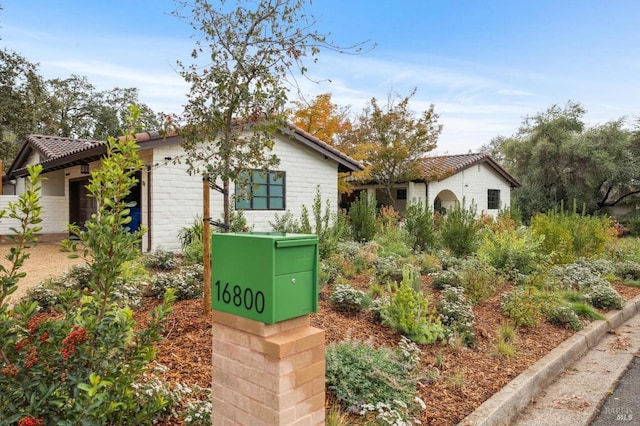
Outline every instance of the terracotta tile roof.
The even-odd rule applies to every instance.
[[[468,154],[426,157],[420,161],[424,179],[428,181],[438,181],[442,180],[477,164],[486,163],[507,180],[513,187],[519,187],[520,183],[494,160],[490,155],[482,153]]]
[[[40,162],[46,172],[74,165],[97,160],[107,151],[105,141],[101,141],[41,135],[29,135],[3,179],[15,176],[23,176],[27,174],[25,162],[33,149],[41,153],[42,157]],[[330,158],[338,163],[340,171],[358,171],[363,169],[362,165],[345,154],[322,141],[292,125],[287,125],[281,129],[283,134],[291,136],[297,141],[323,154],[326,158]],[[156,131],[136,133],[134,136],[141,149],[152,148],[159,145],[170,143],[180,143],[179,133],[173,132],[164,135]]]
[[[105,143],[104,142],[85,139],[78,139],[41,135],[29,135],[27,139],[27,143],[31,143],[36,149],[42,153],[43,157],[42,161],[57,159],[66,156],[84,151]]]

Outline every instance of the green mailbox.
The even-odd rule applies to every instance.
[[[270,324],[297,317],[317,311],[318,251],[318,240],[316,235],[273,232],[249,232],[247,233],[227,233],[213,234],[211,244],[212,290],[211,294],[212,308],[221,311]]]

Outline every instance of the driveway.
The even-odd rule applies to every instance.
[[[24,263],[21,269],[22,272],[26,272],[27,276],[19,281],[17,290],[9,297],[10,304],[18,301],[22,296],[26,294],[27,290],[35,286],[45,279],[58,276],[68,270],[72,265],[85,263],[83,259],[70,259],[67,253],[60,252],[60,243],[42,243],[29,250],[30,256]],[[6,258],[12,246],[8,243],[2,243],[0,246],[0,263],[7,268],[10,264]]]

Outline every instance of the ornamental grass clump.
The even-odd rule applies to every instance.
[[[431,344],[443,339],[445,335],[445,330],[441,323],[438,315],[435,309],[430,307],[428,298],[420,291],[414,289],[415,278],[413,268],[406,267],[404,270],[404,277],[399,288],[395,293],[391,299],[390,304],[384,307],[381,312],[384,324],[389,326],[406,336],[413,341],[420,344]]]

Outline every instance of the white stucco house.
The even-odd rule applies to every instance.
[[[511,200],[511,189],[520,186],[519,182],[487,154],[470,154],[427,157],[420,160],[420,164],[422,172],[421,178],[413,181],[400,183],[393,188],[395,208],[400,212],[404,211],[409,202],[420,202],[436,211],[445,212],[464,200],[467,207],[474,203],[478,214],[497,215],[500,209],[509,208]],[[360,192],[365,191],[372,197],[379,201],[386,199],[379,185],[374,182],[355,185],[356,191],[347,199],[342,200],[343,206],[354,200]]]
[[[281,216],[288,211],[299,218],[304,204],[310,209],[318,187],[323,201],[328,200],[337,210],[338,200],[338,172],[360,171],[363,167],[360,163],[313,136],[292,125],[285,125],[276,135],[272,152],[281,160],[276,170],[253,174],[255,181],[263,179],[251,199],[238,201],[236,207],[242,210],[249,224],[254,226],[254,231],[269,231],[276,214]],[[55,239],[68,238],[67,223],[83,224],[96,209],[95,202],[87,193],[85,186],[90,178],[90,172],[100,167],[100,159],[106,152],[105,142],[38,135],[31,135],[24,142],[16,158],[3,177],[3,190],[0,199],[0,208],[4,208],[25,190],[26,166],[40,163],[43,167],[43,176],[47,178],[42,184],[41,199],[43,209],[42,238]],[[181,139],[177,134],[163,136],[156,132],[143,132],[135,135],[140,148],[139,155],[145,166],[139,176],[139,184],[132,192],[130,201],[135,201],[138,207],[131,209],[132,222],[144,225],[149,229],[142,241],[142,251],[161,249],[180,251],[178,234],[181,229],[192,225],[197,215],[203,215],[203,184],[201,175],[189,175],[185,163],[179,164],[173,160],[186,154],[180,145]],[[222,194],[211,189],[210,198],[211,218],[216,219],[222,217]],[[9,234],[9,228],[16,225],[9,218],[0,221],[0,235]]]

